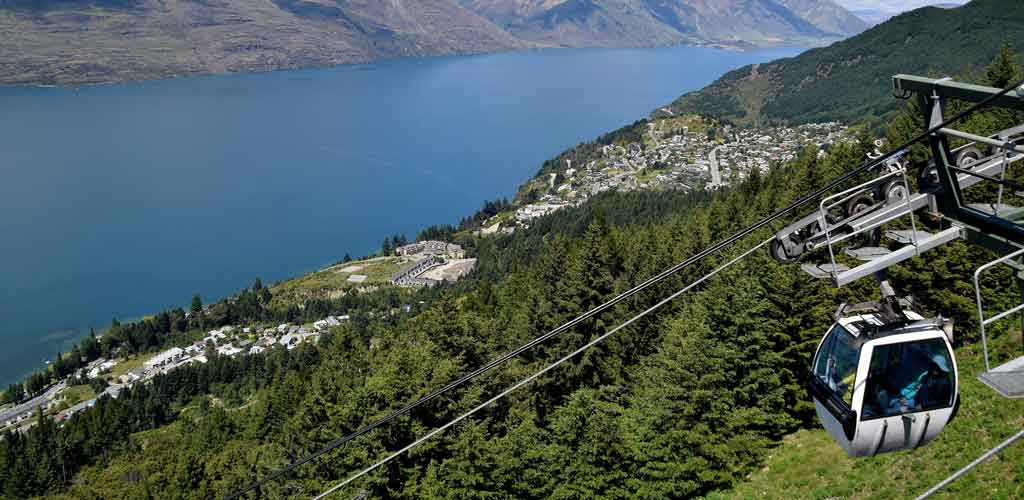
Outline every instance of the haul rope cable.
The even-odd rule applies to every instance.
[[[442,432],[529,383],[587,350],[643,317],[665,305],[720,272],[765,246],[773,240],[774,236],[749,249],[739,256],[713,270],[692,283],[670,295],[664,299],[609,331],[595,338],[557,361],[530,375],[509,387],[497,395],[419,438],[408,445],[330,488],[313,499],[319,500],[396,458],[402,454],[434,436]]]
[[[427,395],[416,400],[382,418],[332,442],[320,449],[227,496],[226,500],[233,500],[356,438],[365,434],[431,401],[500,365],[539,344],[559,334],[678,273],[693,264],[788,214],[868,169],[880,164],[932,134],[988,105],[1023,84],[1021,81],[973,105],[954,116],[930,128],[880,157],[871,159],[859,167],[844,174],[811,194],[793,202],[782,209],[691,257],[674,265],[642,283],[554,329],[464,375]]]

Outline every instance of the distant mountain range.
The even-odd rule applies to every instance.
[[[417,56],[498,51],[529,46],[491,22],[450,0],[5,0],[0,0],[0,83],[87,83],[158,78],[185,74],[254,71],[352,63],[387,57]]]
[[[963,6],[949,9],[926,7],[899,15],[858,35],[826,47],[809,50],[795,57],[744,67],[727,74],[706,88],[680,97],[668,108],[672,113],[693,112],[725,118],[741,124],[794,123],[835,120],[854,122],[870,118],[881,119],[902,106],[902,102],[890,96],[891,76],[898,73],[956,76],[979,71],[994,58],[1002,41],[1010,41],[1019,53],[1024,53],[1024,1],[990,0],[975,0]]]
[[[363,62],[381,58],[477,53],[540,47],[615,47],[681,44],[725,45],[736,47],[825,44],[859,32],[868,25],[830,0],[0,0],[0,84],[74,84],[157,78],[189,74],[254,71]]]
[[[541,44],[570,47],[599,46],[648,45],[695,42],[744,45],[805,44],[820,44],[822,40],[836,40],[859,32],[868,27],[864,22],[830,0],[460,0],[462,5],[484,16],[518,37]]]

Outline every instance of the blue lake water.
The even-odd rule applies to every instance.
[[[628,123],[739,66],[797,54],[798,48],[743,52],[677,47],[653,49],[601,49],[530,51],[478,56],[394,60],[359,66],[180,79],[82,88],[0,88],[0,341],[0,384],[17,380],[75,342],[90,326],[103,327],[114,317],[128,318],[187,304],[194,292],[209,300],[231,294],[258,276],[268,283],[334,263],[347,252],[357,256],[377,250],[384,236],[403,232],[412,238],[420,228],[437,223],[454,223],[478,209],[484,200],[510,195],[549,158],[568,147]]]

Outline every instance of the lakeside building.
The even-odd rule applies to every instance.
[[[465,251],[460,245],[441,241],[430,240],[419,242],[399,247],[395,249],[396,255],[403,256],[425,255],[438,256],[454,259],[462,259],[465,255]]]
[[[156,368],[164,366],[184,357],[184,350],[180,348],[176,347],[161,353],[146,361],[144,364],[146,371],[150,371]]]
[[[402,287],[421,286],[432,286],[437,283],[435,281],[419,277],[422,273],[435,266],[440,264],[440,260],[436,257],[432,255],[424,259],[418,260],[410,264],[396,273],[389,279],[389,283],[393,285]]]
[[[130,385],[135,382],[143,379],[146,374],[146,370],[142,368],[137,368],[127,372],[119,377],[119,382],[123,385]]]
[[[222,356],[232,357],[244,351],[229,343],[221,346],[217,348],[217,353]]]

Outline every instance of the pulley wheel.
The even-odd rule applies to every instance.
[[[796,247],[794,254],[790,254],[783,243],[777,238],[772,240],[770,247],[770,253],[775,260],[781,263],[791,262],[797,259],[803,252],[803,244],[798,241],[794,241]]]
[[[887,205],[892,205],[898,203],[905,203],[909,197],[909,193],[906,185],[902,181],[893,179],[883,185],[881,192],[882,198],[885,200]]]
[[[870,208],[874,203],[873,198],[867,194],[862,194],[853,198],[847,202],[844,208],[844,213],[846,218],[850,218],[863,212]]]
[[[970,170],[984,157],[982,153],[976,146],[967,146],[956,153],[954,158],[956,166],[963,169]]]

